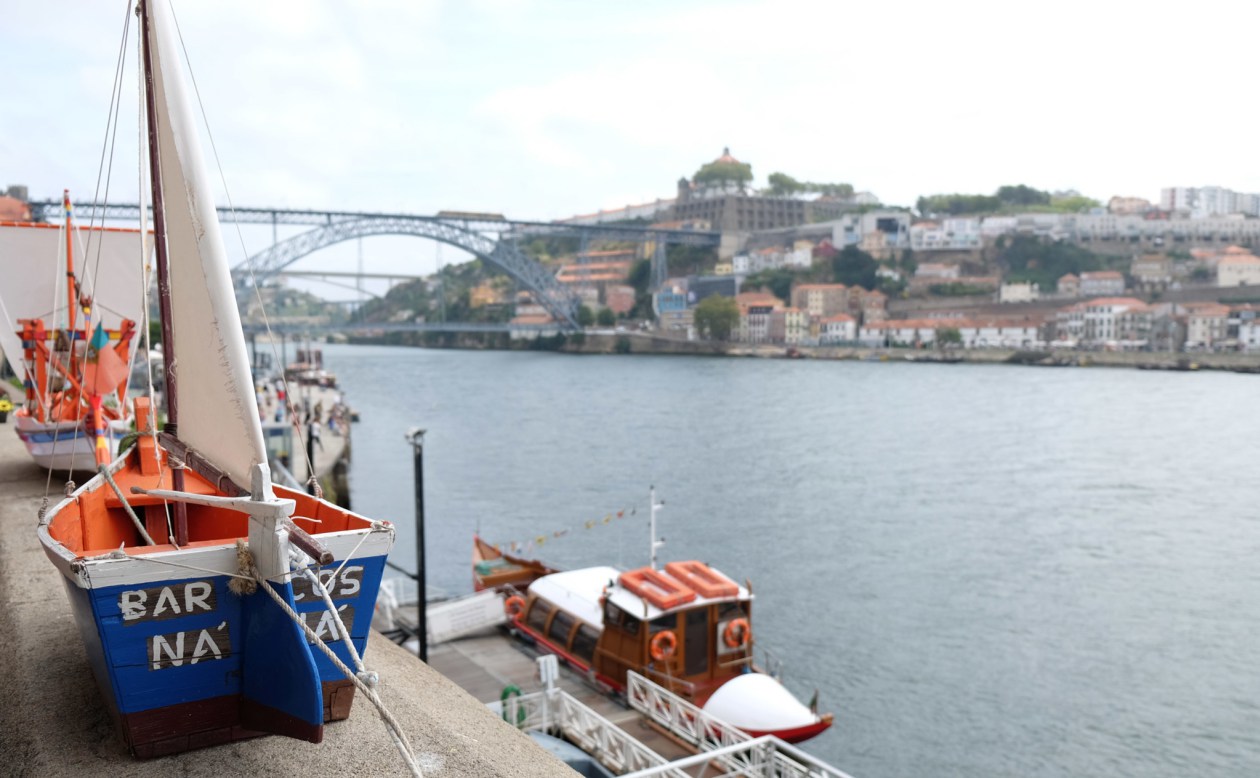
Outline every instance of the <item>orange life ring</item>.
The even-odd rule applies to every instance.
[[[750,635],[750,626],[747,619],[740,617],[732,620],[728,622],[723,632],[723,640],[726,646],[732,649],[740,648],[748,643]]]
[[[519,616],[525,610],[525,601],[520,595],[511,595],[505,602],[504,608],[506,613],[509,618],[513,619]]]
[[[653,659],[659,661],[664,661],[670,658],[675,654],[677,647],[677,638],[674,632],[666,630],[658,633],[652,638],[650,645],[650,652]]]

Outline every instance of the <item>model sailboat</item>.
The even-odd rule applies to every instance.
[[[92,472],[118,454],[118,443],[131,427],[131,410],[126,397],[136,322],[143,314],[141,239],[139,230],[79,229],[73,222],[68,191],[64,196],[64,226],[24,222],[0,222],[0,265],[11,268],[0,287],[0,345],[15,374],[23,379],[24,399],[15,414],[15,429],[36,464],[49,469]]]
[[[320,742],[325,721],[347,717],[355,687],[313,641],[322,641],[345,663],[364,649],[384,562],[395,535],[391,524],[362,517],[321,500],[271,483],[246,352],[215,209],[211,201],[167,2],[141,2],[142,43],[169,423],[159,435],[147,400],[136,401],[137,444],[41,517],[38,534],[47,555],[62,573],[96,679],[130,749],[140,757],[156,756],[271,733]]]

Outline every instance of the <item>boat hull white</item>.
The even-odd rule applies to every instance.
[[[95,450],[95,440],[82,421],[54,423],[40,423],[23,412],[14,415],[16,433],[37,465],[44,469],[93,472],[97,470]],[[109,458],[111,462],[117,455],[120,442],[129,431],[130,421],[112,421],[107,427],[107,442],[109,446]]]
[[[831,716],[820,716],[798,700],[772,676],[754,672],[734,677],[716,690],[702,707],[705,712],[728,723],[753,736],[773,735],[789,743],[805,741],[831,726]]]

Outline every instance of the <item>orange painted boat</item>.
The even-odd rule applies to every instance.
[[[509,628],[545,651],[553,653],[601,687],[616,692],[625,691],[627,671],[635,671],[755,737],[770,733],[792,743],[812,738],[832,725],[833,716],[801,703],[774,678],[754,665],[753,592],[712,567],[700,561],[671,562],[656,570],[654,555],[660,543],[652,542],[652,565],[626,572],[606,565],[540,575],[530,582],[523,602],[514,597],[508,609]],[[655,513],[658,506],[653,495],[651,529],[655,538]],[[486,543],[475,538],[475,547]]]
[[[85,228],[75,224],[68,191],[63,194],[63,225],[0,221],[0,263],[22,270],[8,275],[0,285],[0,347],[14,372],[23,379],[24,401],[15,413],[15,430],[37,465],[48,469],[92,472],[115,457],[121,440],[132,428],[131,411],[126,397],[137,322],[142,317],[144,299],[140,256],[142,239],[139,229]]]
[[[535,560],[530,560],[504,553],[497,547],[474,535],[474,545],[472,559],[474,591],[517,589],[523,591],[529,584],[543,576],[559,571]]]

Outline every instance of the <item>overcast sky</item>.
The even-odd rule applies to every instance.
[[[491,211],[522,219],[551,219],[674,195],[676,181],[729,149],[752,166],[758,185],[777,170],[802,180],[850,183],[892,204],[911,205],[919,195],[946,192],[992,193],[999,185],[1023,183],[1046,190],[1074,189],[1103,201],[1117,194],[1157,199],[1162,186],[1215,184],[1246,192],[1260,191],[1260,170],[1253,158],[1256,11],[1246,3],[996,2],[701,2],[642,0],[627,3],[464,0],[205,0],[177,3],[177,15],[233,199],[239,205],[433,213],[441,209]],[[6,84],[0,107],[0,184],[26,183],[34,198],[55,197],[67,186],[85,199],[94,189],[126,3],[115,0],[0,0],[0,61]],[[111,200],[135,200],[135,79],[128,71]]]

